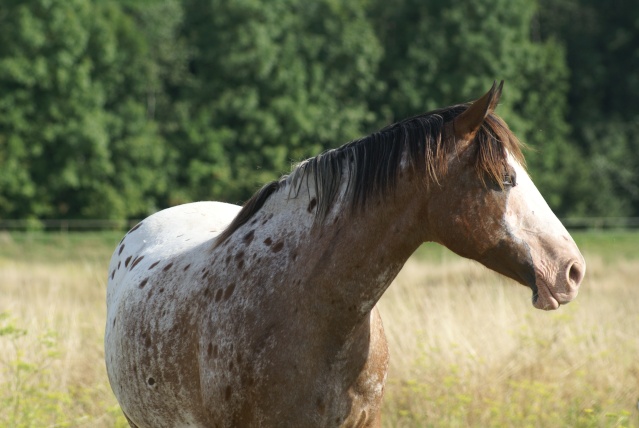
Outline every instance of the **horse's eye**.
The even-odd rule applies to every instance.
[[[516,175],[513,170],[513,172],[504,174],[503,184],[507,186],[515,187],[516,185]]]

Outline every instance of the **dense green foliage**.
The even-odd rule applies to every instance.
[[[166,156],[166,145],[149,113],[148,98],[161,83],[153,74],[153,64],[148,42],[142,35],[133,18],[117,5],[83,0],[59,0],[5,1],[0,9],[0,166],[0,217],[62,217],[115,218],[136,215],[156,208],[156,199],[165,192],[168,178],[158,172]]]
[[[639,108],[637,102],[639,96],[639,3],[627,0],[616,0],[609,2],[590,0],[541,0],[539,19],[541,37],[559,40],[566,46],[566,59],[571,71],[569,83],[567,119],[571,126],[569,140],[579,147],[585,159],[575,185],[580,197],[573,207],[575,211],[583,214],[639,216]]]
[[[474,98],[483,93],[496,78],[507,80],[499,111],[513,130],[534,149],[527,154],[533,179],[559,215],[639,215],[639,111],[635,106],[639,91],[639,78],[629,70],[637,69],[639,7],[622,2],[604,3],[587,0],[488,0],[484,1],[280,0],[272,1],[174,0],[4,0],[0,5],[0,218],[137,218],[161,208],[193,200],[214,199],[238,203],[246,199],[263,183],[289,171],[291,163],[363,135],[403,117]]]

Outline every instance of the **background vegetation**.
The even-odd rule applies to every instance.
[[[588,275],[576,300],[552,313],[535,310],[530,303],[530,291],[436,245],[425,245],[412,257],[379,303],[390,345],[391,365],[385,396],[383,422],[386,427],[571,427],[576,428],[639,427],[636,403],[639,396],[639,317],[636,310],[636,279],[639,275],[638,233],[579,233],[574,236],[588,262]],[[89,233],[79,234],[7,233],[0,235],[0,427],[127,427],[109,386],[104,365],[103,339],[104,335],[106,271],[110,254],[121,237],[120,233]]]
[[[639,87],[639,3],[630,1],[555,0],[398,0],[391,2],[380,0],[113,0],[3,0],[0,4],[0,219],[103,218],[139,218],[164,207],[194,200],[212,199],[240,203],[260,185],[290,170],[290,163],[342,144],[403,117],[479,97],[495,79],[506,79],[506,90],[499,110],[516,133],[534,149],[528,153],[531,175],[559,216],[639,216],[639,111],[636,106]]]
[[[393,0],[0,0],[0,219],[27,219],[32,226],[45,219],[139,219],[161,208],[195,200],[221,200],[241,204],[263,183],[289,171],[290,164],[366,134],[403,117],[479,97],[498,78],[508,82],[498,111],[532,149],[526,154],[534,180],[558,216],[639,216],[639,2],[628,0]],[[494,274],[439,247],[424,246],[409,262],[380,303],[393,356],[384,410],[387,427],[466,426],[506,426],[639,427],[636,405],[639,388],[639,325],[635,302],[639,260],[637,233],[603,235],[590,232],[575,236],[588,261],[588,276],[577,301],[550,314],[532,309],[528,290],[505,283]],[[0,233],[0,426],[125,427],[125,422],[107,383],[103,354],[105,274],[109,256],[122,233],[76,234]]]

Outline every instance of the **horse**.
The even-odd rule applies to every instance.
[[[575,299],[587,265],[573,239],[552,212],[526,172],[521,144],[503,120],[494,113],[503,88],[503,81],[474,102],[451,106],[403,120],[379,131],[302,162],[287,175],[264,186],[241,207],[219,202],[188,203],[155,213],[132,228],[114,250],[108,274],[105,358],[110,385],[131,427],[379,427],[389,356],[381,318],[375,305],[410,256],[423,242],[434,241],[530,288],[534,307],[550,311]]]

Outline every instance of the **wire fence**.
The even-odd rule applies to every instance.
[[[38,231],[67,232],[72,231],[76,232],[87,231],[124,231],[129,230],[141,220],[78,219],[48,219],[44,220],[32,219],[0,219],[0,231]],[[570,230],[580,230],[635,229],[639,229],[639,217],[570,217],[561,219],[562,223]]]
[[[570,217],[561,219],[562,222],[567,229],[575,230],[584,229],[639,229],[639,217]]]
[[[36,219],[0,219],[0,230],[5,231],[56,231],[60,232],[79,231],[125,231],[131,228],[141,220],[121,220],[99,219],[48,219],[44,220]]]

